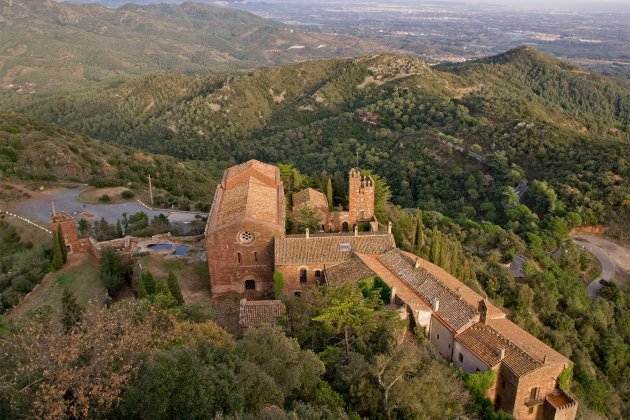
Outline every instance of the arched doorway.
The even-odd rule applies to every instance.
[[[342,225],[342,231],[345,232],[349,232],[349,226],[348,222],[343,222]]]

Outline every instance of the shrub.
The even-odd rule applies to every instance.
[[[273,275],[273,283],[274,295],[276,299],[280,299],[281,298],[283,294],[284,284],[284,278],[283,274],[279,272],[275,272]]]
[[[121,193],[121,197],[124,199],[131,199],[135,197],[135,193],[129,190],[126,190]]]

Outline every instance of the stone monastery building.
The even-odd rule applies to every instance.
[[[349,209],[343,212],[330,212],[325,195],[313,189],[306,189],[293,195],[293,212],[307,206],[313,209],[320,221],[322,234],[287,235],[285,231],[286,205],[282,181],[277,167],[254,160],[226,169],[215,194],[206,229],[208,261],[213,297],[234,293],[258,302],[241,307],[241,312],[253,319],[267,306],[261,301],[272,292],[274,271],[283,273],[285,281],[285,293],[298,293],[307,284],[331,284],[357,281],[374,276],[382,278],[392,290],[392,302],[402,307],[411,328],[418,334],[425,334],[436,347],[442,356],[468,373],[490,369],[496,372],[497,379],[487,395],[495,405],[518,419],[539,420],[555,419],[572,420],[576,415],[578,402],[559,388],[559,376],[572,365],[568,359],[507,319],[506,313],[438,266],[397,248],[389,225],[386,230],[380,230],[374,215],[374,181],[353,168],[349,174]],[[359,223],[369,224],[371,231],[359,233]],[[266,309],[268,313],[280,313],[277,301],[272,301],[273,310]]]

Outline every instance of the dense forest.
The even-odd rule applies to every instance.
[[[217,179],[222,167],[251,158],[279,164],[287,195],[309,185],[323,190],[337,207],[347,205],[346,171],[357,162],[377,180],[377,216],[382,223],[392,221],[397,245],[436,263],[509,311],[511,319],[574,361],[570,390],[579,398],[581,418],[628,418],[630,403],[630,294],[610,282],[594,300],[586,294],[586,283],[598,272],[596,262],[569,240],[569,231],[578,226],[603,223],[611,227],[610,233],[624,239],[630,238],[630,89],[620,82],[587,73],[524,47],[499,56],[465,64],[431,67],[414,57],[383,55],[344,60],[326,60],[255,71],[244,75],[152,75],[103,90],[86,90],[50,100],[21,103],[17,108],[29,117],[8,114],[0,132],[7,140],[0,151],[0,168],[9,176],[28,179],[29,144],[57,124],[68,129],[54,132],[64,155],[75,157],[81,175],[58,173],[59,164],[38,157],[44,175],[59,180],[96,175],[115,184],[142,183],[143,177],[159,168],[161,188],[177,202],[181,196],[199,207],[210,198],[204,182]],[[66,298],[68,327],[44,316],[19,332],[6,345],[37,349],[28,361],[19,350],[1,361],[9,385],[0,396],[0,413],[13,416],[25,413],[34,416],[51,409],[70,416],[167,418],[178,412],[191,412],[191,417],[258,418],[415,418],[447,412],[449,417],[502,418],[478,397],[487,378],[465,376],[433,357],[431,347],[421,341],[397,341],[398,326],[377,280],[361,287],[314,288],[286,301],[289,314],[281,329],[251,332],[235,339],[225,336],[204,310],[182,305],[172,281],[132,275],[113,258],[105,265],[103,279],[114,289],[129,282],[140,299],[97,312],[82,312]],[[71,348],[74,355],[82,355],[82,372],[73,371],[65,359],[54,364],[58,370],[43,374],[51,349]],[[99,378],[117,384],[111,395],[94,400],[92,392],[100,384],[84,378]],[[117,226],[83,226],[87,233],[117,236]],[[291,229],[301,231],[312,222],[307,214],[290,220]],[[507,266],[517,257],[524,260],[523,275],[516,278]],[[94,142],[99,153],[89,153],[93,141],[75,131],[118,145]],[[386,392],[388,381],[402,372],[404,380]],[[175,158],[138,153],[140,149],[188,160],[180,164]],[[34,381],[30,400],[18,390]],[[122,369],[102,371],[102,366],[115,360]],[[142,220],[146,227],[160,229],[159,221]],[[426,380],[435,374],[447,379],[442,384]],[[114,325],[130,333],[122,336],[111,332]],[[78,152],[70,149],[76,137]]]
[[[486,209],[499,204],[504,187],[537,180],[548,182],[571,208],[583,214],[586,223],[609,222],[619,227],[619,235],[627,235],[626,223],[630,218],[630,168],[626,156],[630,156],[630,89],[621,82],[584,72],[529,48],[520,48],[496,57],[458,65],[430,67],[415,57],[381,55],[350,60],[325,60],[278,68],[262,69],[240,76],[192,76],[160,75],[147,77],[104,91],[82,91],[71,95],[21,106],[22,111],[102,139],[188,159],[200,159],[231,163],[255,157],[269,162],[291,162],[307,173],[327,172],[331,177],[340,177],[353,163],[358,152],[360,164],[384,177],[391,186],[396,204],[440,211],[451,216],[467,215],[475,219],[497,222]]]

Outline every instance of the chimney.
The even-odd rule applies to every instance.
[[[387,230],[388,234],[391,234],[392,232],[392,222],[390,221],[388,222],[388,226]]]
[[[505,348],[500,348],[498,353],[499,357],[500,360],[502,361],[505,357]]]
[[[305,233],[306,239],[309,239],[310,237],[310,229],[308,228],[306,228]]]
[[[358,236],[359,232],[358,226],[356,224],[354,227],[354,236]]]
[[[440,309],[439,308],[440,303],[439,299],[435,299],[433,303],[433,311],[436,312]]]
[[[478,306],[478,311],[480,315],[480,322],[484,324],[486,324],[487,318],[487,305],[485,301],[485,299],[483,299],[479,301]]]

